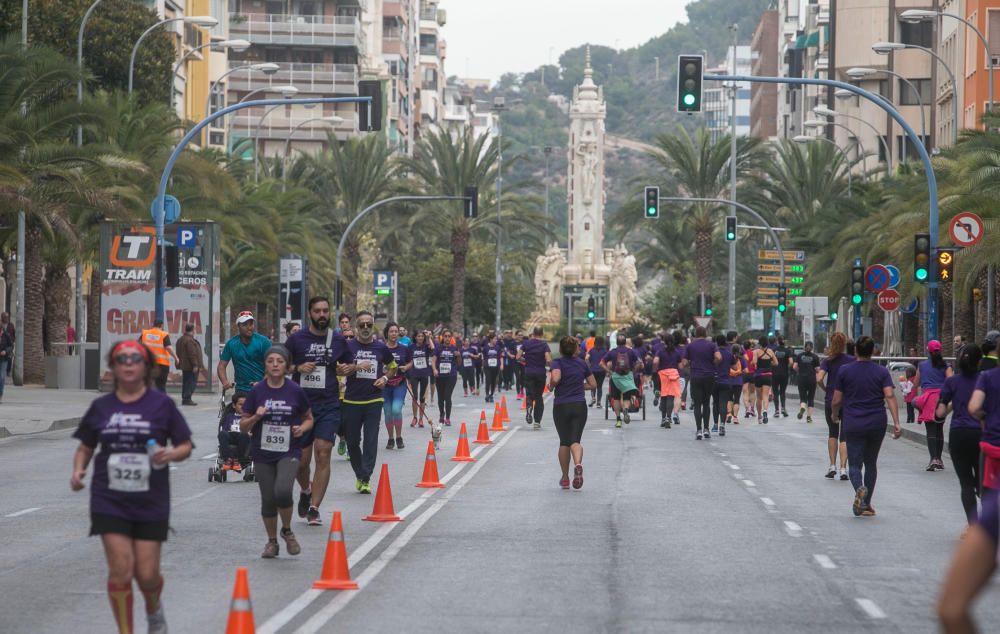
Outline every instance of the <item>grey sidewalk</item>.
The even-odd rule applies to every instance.
[[[91,402],[100,394],[96,391],[55,389],[34,386],[22,387],[7,385],[4,390],[3,399],[0,405],[0,438],[65,429],[75,427]]]

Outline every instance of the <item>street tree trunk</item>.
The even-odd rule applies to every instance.
[[[451,252],[453,256],[453,270],[452,309],[450,319],[450,325],[455,332],[464,332],[464,314],[466,271],[466,262],[469,248],[470,230],[466,222],[462,222],[453,228],[451,236]]]
[[[44,384],[43,318],[44,312],[42,242],[42,234],[39,228],[28,223],[25,242],[25,271],[24,290],[25,294],[23,380],[25,384]]]
[[[65,345],[67,338],[67,327],[70,313],[69,309],[72,302],[72,291],[70,278],[65,268],[58,266],[50,266],[46,272],[44,289],[45,315],[45,328],[46,340],[49,344],[50,356],[67,356],[68,350]]]
[[[699,229],[695,235],[695,249],[698,287],[699,291],[708,296],[711,291],[712,269],[712,232]]]
[[[350,315],[352,319],[355,317],[358,309],[358,303],[357,299],[360,282],[358,279],[358,263],[360,259],[360,251],[358,243],[349,239],[345,245],[345,252],[346,266],[344,271],[343,294],[343,300],[344,302],[343,311]]]

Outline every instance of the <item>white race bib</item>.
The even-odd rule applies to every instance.
[[[413,368],[421,370],[427,368],[427,359],[424,357],[414,357],[413,362]]]
[[[439,362],[439,374],[450,374],[452,366],[451,362]]]
[[[308,389],[326,389],[326,366],[317,366],[311,373],[300,373],[300,387]]]
[[[496,358],[488,358],[487,363],[488,367],[497,367],[498,365],[498,359]]]
[[[286,426],[270,424],[264,424],[262,427],[261,440],[261,449],[266,451],[279,452],[286,452],[290,449],[291,428]]]
[[[472,367],[473,363],[471,358],[463,358],[463,367]]]
[[[149,478],[151,471],[149,455],[145,453],[113,453],[108,458],[107,464],[109,488],[111,490],[125,492],[149,492]]]
[[[365,359],[363,360],[357,360],[358,368],[356,372],[356,378],[375,380],[377,371],[377,361]]]

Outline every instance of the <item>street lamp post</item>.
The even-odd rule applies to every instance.
[[[309,118],[301,122],[292,129],[286,139],[284,149],[282,164],[282,192],[286,191],[287,177],[287,164],[290,151],[290,144],[295,133],[305,125],[312,122],[321,121],[329,122],[333,125],[344,122],[344,119],[335,115],[330,116],[316,117]]]
[[[940,63],[947,73],[952,83],[953,88],[952,103],[954,125],[953,126],[953,143],[957,143],[959,126],[958,112],[957,89],[958,84],[954,73],[943,58],[931,49],[918,45],[895,42],[879,42],[871,46],[875,53],[886,55],[893,51],[908,49],[914,49],[923,51],[933,57]]]
[[[206,48],[213,47],[217,47],[236,52],[243,52],[252,45],[249,41],[241,39],[235,39],[233,40],[225,40],[210,42],[196,47],[184,55],[174,66],[170,79],[170,83],[168,101],[168,106],[173,110],[173,85],[179,70],[188,59],[198,52]]]
[[[843,117],[857,121],[867,126],[872,130],[883,149],[886,159],[887,167],[887,171],[891,176],[892,170],[892,165],[890,149],[886,141],[879,132],[875,126],[863,118],[853,115],[833,110],[824,106],[817,106],[812,109],[814,114],[831,118]],[[839,99],[845,98],[843,92],[839,90],[833,94]],[[850,92],[845,90],[846,96],[854,96]]]
[[[240,99],[237,103],[242,103],[249,100],[252,97],[260,93],[273,92],[277,93],[286,98],[294,96],[298,93],[298,88],[291,85],[280,85],[278,86],[270,86],[253,90],[248,93]],[[224,118],[225,124],[226,138],[231,140],[231,133],[233,125],[234,116]],[[248,123],[246,127],[248,136],[252,126]],[[309,108],[315,107],[315,104],[308,104],[304,107]],[[226,153],[229,154],[230,148],[227,143]]]
[[[737,92],[738,88],[736,82],[733,82],[730,88],[731,107],[730,136],[730,199],[733,205],[736,205],[737,193],[737,141],[736,136]],[[729,242],[728,276],[727,319],[727,330],[732,331],[736,330],[736,240]],[[732,34],[732,74],[737,75],[736,63],[738,46],[738,25],[733,23],[730,27]]]
[[[254,129],[253,137],[254,143],[255,184],[259,182],[259,168],[260,164],[259,155],[259,141],[260,131],[264,121],[269,114],[279,107],[284,107],[287,105],[279,103],[274,105],[267,109],[259,119]]]
[[[833,126],[840,127],[849,133],[850,139],[854,141],[859,151],[862,164],[862,174],[864,182],[868,182],[868,173],[866,164],[867,158],[867,154],[858,136],[847,126],[834,121],[814,119],[810,119],[805,121],[803,125],[807,128],[813,128],[829,126]]]
[[[845,150],[839,146],[834,141],[822,136],[796,135],[792,140],[797,143],[802,144],[807,144],[816,141],[821,141],[829,144],[837,150],[844,159],[848,178],[848,196],[852,196],[852,177],[849,158]]]
[[[496,187],[496,220],[497,224],[495,274],[496,287],[495,304],[495,329],[498,337],[501,332],[501,293],[503,280],[502,275],[501,253],[502,243],[501,208],[503,177],[503,142],[501,120],[501,114],[506,108],[504,97],[495,97],[491,109],[496,114],[496,124],[498,140],[498,171]]]
[[[146,37],[159,27],[170,23],[181,22],[188,24],[192,24],[208,28],[212,28],[218,24],[218,20],[211,16],[186,16],[188,17],[170,18],[159,21],[148,28],[142,33],[133,46],[130,57],[128,76],[128,94],[131,95],[133,91],[134,67],[137,54],[139,47]]]
[[[926,129],[926,114],[924,111],[924,104],[921,95],[912,82],[900,74],[888,69],[861,68],[855,67],[847,70],[845,74],[854,79],[862,79],[881,72],[893,76],[897,78],[909,87],[915,96],[920,111],[921,133],[921,143],[926,144],[928,139]],[[902,157],[906,160],[905,144],[906,146],[906,136],[903,137]],[[901,94],[897,107],[902,105]]]

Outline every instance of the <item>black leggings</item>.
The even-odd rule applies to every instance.
[[[961,501],[969,523],[974,523],[978,518],[977,497],[979,493],[980,473],[980,450],[981,430],[974,428],[958,428],[952,427],[949,432],[949,449],[955,471],[960,481],[961,493]]]
[[[266,463],[262,462],[254,462],[254,475],[258,483],[261,496],[261,515],[265,518],[276,517],[279,509],[290,508],[293,504],[293,486],[299,465],[299,459],[286,456],[275,462]]]
[[[543,392],[546,375],[525,374],[524,379],[524,387],[526,395],[526,408],[533,413],[533,421],[540,424],[544,411],[544,407]]]
[[[414,377],[409,379],[412,393],[411,397],[415,403],[419,403],[422,407],[426,402],[426,395],[428,390],[429,380],[430,377],[424,376],[419,377]]]
[[[603,400],[603,388],[606,377],[606,372],[599,370],[593,370],[593,375],[596,383],[595,396],[594,400],[600,404]]]
[[[729,403],[732,399],[733,389],[733,385],[716,383],[713,395],[713,400],[712,419],[714,424],[724,423],[727,415],[727,408]]]
[[[524,366],[519,363],[514,363],[514,376],[516,391],[516,393],[521,394],[524,390],[524,378],[525,380]]]
[[[487,367],[484,369],[485,375],[485,389],[487,397],[492,397],[497,389],[497,383],[499,372],[497,368],[493,367]]]
[[[932,460],[940,460],[943,452],[944,441],[943,422],[938,422],[928,421],[924,423],[926,431],[928,451]]]
[[[774,374],[772,378],[772,385],[774,392],[774,396],[775,410],[776,414],[780,411],[786,411],[786,394],[789,378],[787,374],[784,375]]]
[[[798,390],[801,407],[813,407],[817,385],[815,379],[809,380],[809,378],[801,377],[800,375],[798,382]]]
[[[714,391],[714,378],[703,378],[691,379],[689,382],[692,399],[692,408],[694,413],[697,429],[708,428],[711,417],[711,405],[712,395]]]
[[[461,375],[463,390],[474,390],[476,385],[475,380],[475,369],[472,367],[462,367],[459,371]]]
[[[576,402],[553,405],[553,414],[554,424],[558,433],[561,447],[569,447],[574,444],[580,444],[587,419],[587,407],[585,401]]]
[[[438,404],[440,417],[446,419],[450,419],[452,408],[452,396],[457,380],[457,376],[453,375],[439,375],[436,380]]]
[[[507,358],[505,360],[505,365],[502,371],[501,380],[501,389],[505,390],[509,390],[513,382],[514,374],[514,360]]]
[[[483,370],[482,366],[474,366],[474,371],[475,389],[479,390],[483,382]]]

